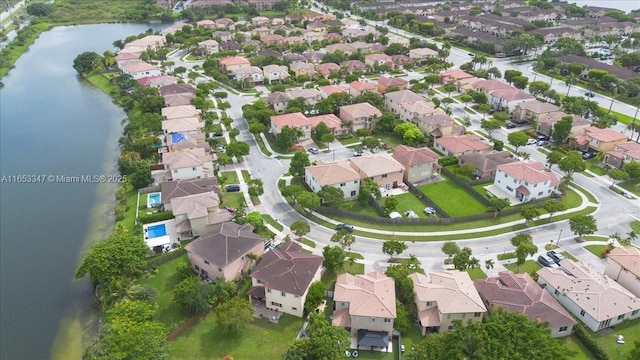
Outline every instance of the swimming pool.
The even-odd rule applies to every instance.
[[[147,235],[148,239],[155,238],[167,235],[166,228],[165,224],[161,224],[159,225],[149,226],[147,229]]]
[[[157,192],[156,193],[152,193],[148,194],[147,203],[147,207],[149,208],[157,206],[161,204],[161,193]]]

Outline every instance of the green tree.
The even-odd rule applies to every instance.
[[[319,139],[324,135],[327,134],[331,134],[332,132],[324,122],[321,122],[315,127],[314,132],[316,138]]]
[[[632,161],[624,165],[624,169],[629,175],[631,180],[632,179],[636,179],[640,178],[640,162],[636,161]]]
[[[366,178],[361,183],[358,200],[361,204],[365,204],[369,202],[373,198],[378,199],[382,198],[378,184],[374,182],[371,178]]]
[[[460,100],[465,103],[465,108],[467,108],[469,101],[470,103],[473,99],[474,98],[470,95],[468,94],[464,94],[460,96]]]
[[[378,129],[378,130],[384,133],[389,133],[393,132],[396,126],[397,120],[397,119],[393,114],[386,112],[379,118],[377,125]]]
[[[591,215],[578,215],[569,219],[569,223],[571,231],[580,238],[585,235],[593,234],[598,230],[597,225],[595,218]]]
[[[586,166],[584,161],[580,153],[576,151],[574,151],[565,156],[559,163],[559,167],[566,175],[568,179],[572,179],[573,174],[576,172],[581,172],[585,170]]]
[[[266,126],[260,122],[254,121],[249,123],[249,131],[253,134],[257,136],[261,133],[264,133],[266,130]]]
[[[190,276],[176,285],[173,291],[173,302],[179,305],[182,310],[189,314],[197,314],[207,309],[210,305],[213,294],[213,288],[211,284],[206,283],[202,284],[197,276]]]
[[[566,206],[562,201],[556,200],[549,200],[544,203],[543,207],[546,212],[549,213],[549,222],[551,222],[551,219],[554,213],[564,211],[566,210]]]
[[[619,169],[611,169],[607,174],[612,180],[612,186],[614,186],[617,182],[622,181],[628,180],[629,178],[629,174],[623,170]]]
[[[524,76],[518,76],[514,78],[513,79],[513,86],[519,89],[523,89],[527,87],[528,81],[528,77]]]
[[[296,151],[290,163],[289,173],[295,177],[305,177],[305,168],[311,165],[308,152],[302,151]]]
[[[233,332],[238,331],[244,328],[253,321],[254,308],[246,297],[235,297],[230,300],[219,305],[218,306],[215,311],[215,316],[217,325],[223,332]]]
[[[338,203],[344,200],[344,192],[340,189],[336,187],[328,185],[324,185],[318,193],[317,193],[323,203],[329,204],[333,204]]]
[[[506,70],[504,74],[504,78],[507,83],[511,84],[513,83],[513,79],[517,77],[522,75],[522,72],[517,70]]]
[[[502,124],[499,121],[495,120],[486,120],[481,122],[481,128],[485,130],[489,136],[491,139],[492,137],[492,133],[497,130],[501,128]],[[478,108],[479,111],[483,112],[484,115],[488,111],[481,111],[480,107],[486,105],[489,106],[489,110],[491,109],[491,105],[485,104],[484,105],[480,105]]]
[[[76,57],[73,62],[73,67],[81,76],[85,76],[92,72],[95,68],[97,63],[102,62],[102,57],[98,54],[94,52],[83,52]]]
[[[51,4],[39,3],[31,3],[33,4],[28,5],[26,10],[28,14],[35,17],[44,16],[48,16],[53,13],[54,8]]]
[[[342,271],[344,269],[345,263],[346,254],[344,250],[339,246],[325,246],[322,253],[324,258],[323,262],[323,266],[327,269],[326,270],[334,273]]]
[[[298,241],[301,241],[303,236],[310,232],[311,228],[308,222],[303,220],[297,220],[292,223],[290,227],[291,231],[297,236],[298,236]]]
[[[250,150],[249,144],[245,142],[236,141],[232,141],[231,143],[227,145],[226,150],[225,150],[227,155],[233,157],[233,156],[238,157],[244,156],[249,154]]]
[[[155,304],[158,298],[158,290],[153,286],[149,284],[144,284],[142,285],[138,284],[134,284],[128,289],[127,294],[128,299],[136,301],[142,301],[146,302],[150,304]]]
[[[76,279],[82,278],[88,274],[91,282],[97,285],[104,285],[108,286],[111,282],[123,276],[132,278],[141,274],[146,268],[146,257],[150,251],[141,236],[131,234],[122,226],[117,226],[112,236],[92,246],[88,253],[82,261],[75,274]]]
[[[401,241],[393,240],[388,240],[384,242],[383,241],[382,252],[392,257],[396,254],[400,254],[405,251],[408,247],[405,242]]]
[[[492,259],[489,259],[485,260],[485,267],[488,269],[493,269],[494,267],[494,260]]]
[[[257,231],[264,229],[264,219],[262,215],[259,211],[252,211],[246,215],[245,220],[248,223],[253,226],[253,228]]]
[[[344,357],[345,353],[350,348],[351,334],[344,328],[340,326],[332,326],[324,316],[321,314],[316,316],[312,316],[307,331],[309,339],[310,359],[314,360],[333,359],[340,359]]]
[[[331,240],[333,242],[339,243],[342,248],[350,248],[355,242],[355,237],[351,232],[344,230],[339,230],[334,234],[332,235]]]
[[[458,252],[460,251],[460,248],[455,241],[448,241],[443,244],[441,248],[442,252],[446,254],[450,258]]]
[[[462,271],[466,269],[468,267],[470,259],[471,259],[472,250],[468,247],[464,247],[454,255],[452,261],[454,265],[455,269]]]
[[[640,358],[640,340],[636,340],[634,344],[634,347],[628,355],[628,360],[634,360]]]
[[[548,90],[550,89],[550,84],[544,81],[534,81],[530,83],[529,84],[529,92],[535,96],[540,96]]]
[[[504,208],[509,206],[510,204],[510,202],[508,198],[499,198],[494,196],[490,198],[490,201],[494,207],[498,209],[498,210],[502,210]]]
[[[523,132],[513,132],[508,134],[508,140],[509,144],[515,147],[515,152],[517,153],[519,147],[524,146],[526,145],[529,138],[527,134]]]
[[[520,214],[525,220],[525,224],[528,223],[535,218],[541,215],[541,210],[536,207],[532,205],[527,205],[522,207]]]
[[[262,180],[258,178],[259,179],[251,179],[248,184],[248,192],[251,197],[257,197],[263,194],[264,190]]]
[[[564,153],[558,150],[554,150],[548,154],[547,157],[547,162],[549,170],[551,170],[551,168],[554,164],[558,164],[562,159],[564,157]]]
[[[319,306],[321,305],[324,299],[325,289],[325,284],[320,281],[314,281],[310,286],[305,300],[304,309],[307,314],[313,311]]]
[[[302,191],[296,196],[296,200],[304,209],[308,209],[310,211],[314,210],[320,206],[320,199],[318,195],[312,192],[306,191]]]
[[[573,118],[570,116],[565,116],[560,120],[553,125],[552,139],[556,142],[561,143],[565,142],[571,132],[572,128]]]
[[[276,144],[281,148],[286,150],[291,148],[301,135],[301,130],[287,126],[284,126],[279,134],[276,135]]]
[[[386,217],[390,216],[388,215],[390,214],[396,210],[398,205],[399,205],[399,202],[396,197],[392,196],[390,196],[383,199],[383,206],[385,218]]]
[[[534,255],[538,251],[537,246],[533,242],[532,235],[525,233],[520,233],[512,238],[510,241],[512,245],[516,247],[516,257],[517,261],[518,271],[520,270],[520,266],[524,264],[528,256]]]

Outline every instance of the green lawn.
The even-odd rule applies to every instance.
[[[469,268],[465,270],[469,275],[471,279],[471,280],[482,279],[486,278],[487,276],[485,272],[480,268],[472,268],[474,269]]]
[[[219,205],[222,207],[227,206],[235,208],[238,208],[245,205],[245,199],[243,194],[241,193],[223,193],[223,196],[225,200],[224,202]]]
[[[261,152],[267,156],[271,156],[272,154],[266,147],[263,141],[261,136],[258,135],[254,136],[254,137],[259,148]]]
[[[577,189],[586,196],[589,201],[595,204],[597,204],[599,203],[595,196],[583,188],[579,186],[574,183],[571,183],[571,186]]]
[[[619,183],[617,185],[630,192],[638,196],[640,196],[640,180],[636,179],[632,180],[630,180]]]
[[[398,201],[398,205],[396,210],[404,216],[406,211],[412,210],[420,217],[428,217],[424,213],[424,209],[427,205],[424,203],[412,193],[409,192],[404,194],[396,196],[395,197]]]
[[[640,339],[640,319],[634,319],[636,320],[626,321],[622,324],[615,326],[615,330],[610,334],[603,336],[596,334],[593,337],[605,351],[611,359],[627,359],[634,346],[634,342]],[[616,335],[623,335],[627,343],[623,345],[616,343]]]
[[[572,255],[566,251],[563,251],[559,253],[566,257],[564,258],[570,259],[575,262],[578,262],[578,260]]]
[[[184,261],[187,261],[187,254],[157,266],[156,270],[152,276],[144,278],[139,282],[142,284],[148,284],[154,286],[158,291],[158,309],[154,319],[164,324],[169,332],[174,329],[190,317],[178,306],[173,303],[173,289],[181,280],[178,270],[179,265]]]
[[[581,238],[588,241],[600,241],[604,242],[608,241],[608,237],[607,236],[591,235],[586,235]]]
[[[594,360],[596,359],[586,347],[577,339],[576,335],[573,335],[560,338],[556,340],[561,343],[562,346],[568,350],[567,352],[572,352],[575,354],[570,358],[573,360]]]
[[[392,149],[399,145],[403,144],[403,140],[393,135],[380,133],[376,135],[378,136],[377,137],[382,140]]]
[[[221,184],[237,184],[239,183],[239,179],[236,171],[224,171],[226,172],[221,172],[220,175]]]
[[[486,212],[487,208],[485,205],[472,196],[465,190],[450,180],[445,177],[445,181],[423,185],[418,187],[425,194],[442,208],[446,212],[453,217],[465,216],[478,214]]]
[[[637,221],[632,221],[630,224],[631,229],[637,233],[640,233],[640,221],[639,221],[635,220]]]
[[[268,359],[279,359],[293,342],[304,320],[284,313],[277,324],[261,319],[256,319],[246,328],[236,334],[227,334],[217,330],[214,312],[212,312],[184,334],[173,341],[170,345],[169,358],[177,360],[206,359],[220,359],[228,355],[236,359],[256,359],[256,354],[260,354],[257,358]]]
[[[412,346],[416,345],[423,341],[424,337],[421,332],[420,328],[414,323],[410,328],[408,332],[402,336],[402,344],[405,345],[405,350],[407,351],[412,348]]]
[[[362,205],[357,199],[355,200],[343,201],[333,206],[337,208],[373,216],[381,216],[373,207],[368,204]],[[330,225],[330,229],[336,226]]]
[[[350,264],[348,260],[345,266],[345,272],[347,272],[351,274],[364,274],[364,264],[356,263]]]
[[[512,259],[516,258],[516,256],[515,252],[508,252],[506,253],[496,255],[498,260],[503,260]]]
[[[604,258],[602,254],[604,250],[608,248],[610,246],[606,245],[588,245],[584,248],[595,255],[600,258]]]
[[[241,170],[242,176],[245,183],[249,183],[251,179],[251,177],[248,171],[249,170]]]
[[[262,214],[263,219],[264,221],[272,226],[279,231],[281,231],[285,228],[284,227],[283,225],[272,218],[271,215],[267,214]]]
[[[528,260],[521,266],[518,272],[518,267],[516,263],[512,264],[504,265],[506,266],[504,267],[513,272],[525,273],[530,273],[538,271],[541,267],[536,261],[532,260]]]
[[[130,230],[134,228],[135,223],[136,211],[138,204],[138,192],[132,185],[127,184],[123,186],[125,186],[127,190],[125,194],[126,198],[126,210],[124,215],[124,219],[121,221],[125,228]],[[146,205],[146,198],[145,203]]]
[[[361,253],[357,253],[348,251],[345,251],[346,255],[349,256],[353,257],[355,259],[364,259],[364,257]]]
[[[587,170],[588,170],[594,173],[599,176],[606,175],[606,170],[599,166],[601,163],[600,161],[593,159],[584,162]]]
[[[358,143],[360,142],[360,140],[357,136],[353,135],[348,135],[350,136],[343,137],[341,136],[338,140],[342,145],[346,146]]]
[[[306,245],[312,248],[314,248],[316,247],[316,243],[308,239],[303,237],[301,242]]]

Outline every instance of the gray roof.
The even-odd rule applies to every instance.
[[[172,85],[168,85],[161,87],[160,87],[159,91],[161,96],[181,94],[194,94],[196,89],[189,85],[185,84],[170,84]]]
[[[219,186],[215,177],[209,178],[188,180],[170,181],[161,183],[161,198],[162,204],[169,204],[171,199],[214,191],[221,197]]]
[[[222,267],[230,263],[243,256],[247,255],[249,251],[257,245],[261,244],[265,241],[260,235],[253,233],[253,227],[249,224],[240,225],[232,222],[225,222],[214,226],[214,230],[187,245],[186,250],[212,263]]]
[[[299,244],[292,242],[286,242],[278,249],[266,253],[251,275],[251,277],[261,281],[266,288],[282,291],[292,294],[301,296],[305,293],[319,268],[322,266],[323,258],[320,256],[301,252],[302,248]]]
[[[471,163],[474,167],[480,171],[484,172],[495,171],[499,165],[515,162],[516,160],[511,157],[511,153],[507,151],[498,151],[485,154],[483,153],[470,153],[464,154],[459,157],[463,163]]]

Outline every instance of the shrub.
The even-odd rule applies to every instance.
[[[142,224],[146,224],[165,220],[168,220],[174,217],[173,213],[170,211],[164,211],[166,212],[162,212],[154,213],[150,215],[141,216],[140,215],[139,220]]]
[[[458,158],[454,156],[451,156],[447,157],[443,157],[439,158],[438,163],[442,166],[458,165]]]
[[[575,329],[575,333],[577,337],[582,343],[586,347],[590,350],[594,357],[598,360],[609,360],[610,358],[607,354],[591,336],[586,328],[581,324],[576,324],[574,328]]]

